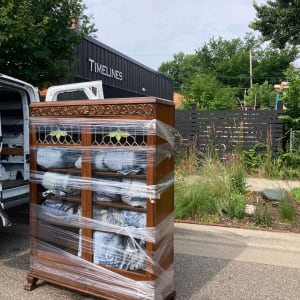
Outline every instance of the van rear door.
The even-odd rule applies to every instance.
[[[72,100],[85,100],[90,99],[88,100],[104,99],[104,96],[102,82],[103,81],[99,80],[97,81],[93,81],[77,83],[67,84],[48,87],[47,91],[45,101],[51,101]]]

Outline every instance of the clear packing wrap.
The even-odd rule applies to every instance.
[[[125,295],[133,295],[139,299],[153,299],[153,286],[158,284],[161,291],[155,299],[165,299],[164,291],[169,291],[171,280],[173,276],[173,266],[165,270],[159,263],[165,257],[171,255],[170,251],[173,240],[173,215],[168,216],[156,228],[145,227],[145,220],[142,216],[137,224],[141,227],[135,227],[133,223],[128,225],[125,219],[115,214],[113,218],[97,219],[85,218],[80,215],[80,204],[76,207],[72,204],[63,201],[59,204],[54,205],[48,204],[31,206],[31,214],[36,216],[37,225],[39,229],[36,237],[33,241],[33,249],[45,251],[61,255],[68,259],[74,260],[83,268],[67,273],[64,268],[59,269],[56,264],[49,262],[50,264],[40,263],[37,256],[32,262],[32,268],[44,272],[49,272],[64,278],[72,278],[88,285],[97,285],[100,278],[108,283],[106,289],[119,289]],[[102,264],[93,264],[80,258],[83,251],[94,255],[98,252],[96,239],[82,238],[81,233],[81,228],[88,228],[105,235],[103,240],[109,241],[101,249]],[[115,272],[105,266],[126,270],[137,270],[150,272],[158,278],[154,281],[136,281]],[[161,241],[160,246],[153,252],[145,251],[144,242],[157,243]],[[112,242],[112,236],[121,236],[124,241]]]
[[[38,191],[40,199],[39,204],[31,204],[31,213],[36,229],[31,248],[31,270],[45,274],[51,274],[62,281],[67,278],[90,288],[99,287],[108,293],[112,290],[122,299],[122,295],[129,299],[165,299],[174,289],[173,278],[174,274],[173,263],[165,266],[164,262],[173,256],[173,213],[169,214],[154,227],[148,225],[147,206],[156,204],[160,201],[165,201],[174,183],[173,168],[153,181],[148,179],[149,166],[154,169],[165,161],[173,158],[175,129],[159,120],[139,120],[76,118],[54,118],[32,117],[30,122],[35,134],[34,145],[31,145],[31,154],[34,158],[37,167],[30,172],[30,182],[40,187]],[[90,217],[83,216],[82,192],[91,194],[92,213]],[[42,258],[40,252],[49,253],[50,260]],[[63,257],[64,264],[53,263],[58,257]],[[137,280],[132,276],[128,276],[132,271],[141,278]],[[87,175],[83,171],[88,165],[91,169]],[[84,137],[85,133],[91,136],[88,140]],[[88,229],[90,236],[84,234]],[[155,138],[157,145],[152,145]],[[75,266],[69,269],[68,265]]]
[[[119,146],[147,146],[147,136],[157,136],[163,139],[170,147],[175,148],[175,138],[176,130],[172,127],[156,119],[150,120],[101,119],[85,118],[59,118],[59,124],[57,124],[58,118],[31,117],[30,121],[32,125],[36,126],[36,130],[39,132],[38,139],[41,142],[54,145],[55,144],[81,144],[81,133],[83,128],[87,133],[91,133],[93,137],[92,145]]]
[[[47,168],[73,168],[82,169],[82,162],[91,162],[94,170],[99,171],[109,171],[116,172],[122,175],[135,174],[145,174],[146,170],[147,164],[153,164],[158,165],[163,160],[168,157],[171,157],[173,153],[172,149],[165,143],[156,147],[152,146],[145,146],[141,149],[120,149],[116,147],[107,149],[102,148],[98,149],[92,146],[77,146],[72,148],[64,146],[32,146],[31,149],[37,151],[37,163],[40,167]],[[90,155],[83,157],[81,154],[83,150]]]
[[[156,185],[147,185],[144,180],[131,178],[117,178],[108,176],[100,178],[81,177],[77,175],[64,174],[56,172],[32,171],[30,177],[31,182],[33,182],[42,185],[45,189],[42,196],[46,197],[50,195],[57,196],[73,196],[80,195],[82,189],[93,191],[93,197],[95,202],[100,201],[117,201],[121,200],[126,203],[132,206],[137,206],[146,207],[146,198],[149,198],[153,202],[160,198],[161,193],[168,188],[174,183],[174,179],[173,172]]]

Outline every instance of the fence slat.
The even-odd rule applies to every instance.
[[[247,111],[205,110],[176,110],[175,115],[175,126],[181,138],[190,142],[196,142],[198,148],[202,150],[213,144],[215,148],[222,147],[222,151],[231,151],[238,146],[245,150],[249,150],[259,143],[267,144],[271,136],[272,150],[277,151],[282,148],[282,141],[284,133],[283,121],[278,118],[284,112],[281,110],[251,110]]]

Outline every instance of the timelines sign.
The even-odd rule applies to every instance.
[[[93,59],[89,58],[88,61],[89,68],[90,72],[92,72],[100,74],[104,76],[112,78],[118,80],[122,81],[123,79],[123,72],[115,69],[96,61]]]

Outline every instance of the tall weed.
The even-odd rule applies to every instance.
[[[263,225],[261,226],[271,227],[272,225],[272,219],[271,214],[266,206],[258,206],[255,211],[255,221],[256,225]]]
[[[298,201],[300,201],[300,188],[296,187],[297,188],[292,188],[290,192],[293,197],[296,197],[294,198]]]
[[[284,200],[280,202],[279,206],[280,216],[282,220],[286,220],[287,221],[292,222],[295,220],[295,216],[296,216],[295,210],[291,201],[289,200],[291,199],[284,199]]]
[[[194,220],[198,219],[199,220],[205,215],[212,215],[216,214],[221,215],[227,206],[227,205],[231,190],[230,179],[223,164],[217,161],[205,160],[199,169],[197,175],[191,174],[180,178],[180,180],[176,180],[175,189],[175,217],[180,218],[191,218]]]
[[[246,202],[244,198],[241,194],[234,194],[230,197],[229,202],[227,208],[227,213],[230,218],[243,218],[245,215],[245,210]]]

